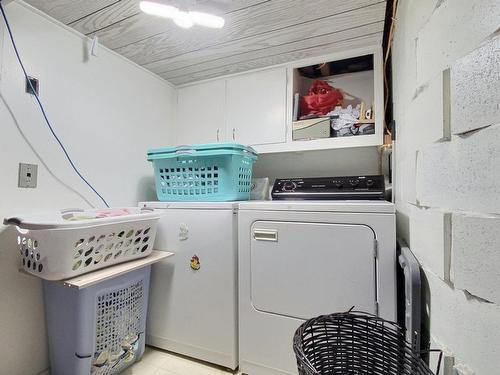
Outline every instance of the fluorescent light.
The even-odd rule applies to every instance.
[[[213,28],[221,28],[224,26],[225,22],[223,18],[218,16],[206,13],[193,11],[183,11],[173,6],[161,4],[153,1],[140,1],[140,9],[145,13],[151,15],[172,19],[177,26],[184,28],[189,28],[196,24],[202,26]]]
[[[223,18],[218,16],[206,13],[198,12],[194,11],[190,11],[189,14],[190,16],[192,21],[196,24],[212,28],[221,28],[224,26],[225,22]]]
[[[145,13],[151,15],[160,16],[158,17],[168,18],[172,19],[179,10],[176,7],[157,3],[148,1],[140,1],[140,9]]]
[[[193,26],[193,21],[191,18],[189,13],[187,12],[182,11],[178,10],[173,19],[175,24],[182,28],[189,28]]]

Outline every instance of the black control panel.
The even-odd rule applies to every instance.
[[[385,189],[384,178],[381,174],[371,176],[355,176],[333,177],[305,178],[276,179],[271,193],[273,200],[381,200],[385,199]]]

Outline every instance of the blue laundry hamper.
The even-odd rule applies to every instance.
[[[248,200],[250,195],[252,174],[252,168],[257,158],[256,152],[250,147],[232,143],[217,143],[161,148],[148,151],[148,160],[153,163],[157,196],[160,201],[225,201]]]
[[[145,331],[151,266],[147,266],[82,289],[70,288],[62,284],[44,280],[45,305],[49,342],[49,350],[52,375],[111,375],[118,374],[142,357],[145,347]]]

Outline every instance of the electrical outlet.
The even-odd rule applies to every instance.
[[[34,164],[19,163],[19,172],[18,187],[23,188],[37,188],[37,175],[38,165]]]
[[[40,84],[38,79],[34,77],[28,76],[28,79],[26,79],[25,92],[34,95],[34,91],[38,97],[39,96]]]

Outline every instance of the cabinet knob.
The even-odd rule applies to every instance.
[[[233,128],[232,131],[232,138],[234,142],[235,139],[235,128]]]
[[[217,128],[217,132],[216,137],[218,143],[220,140],[219,133],[220,135],[220,130],[221,129]]]

